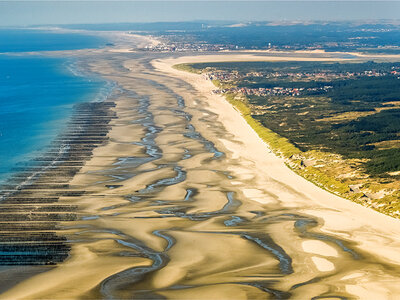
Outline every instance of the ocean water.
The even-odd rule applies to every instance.
[[[70,34],[57,34],[56,43],[52,42],[53,33],[35,32],[30,34],[24,30],[21,34],[25,39],[16,39],[15,35],[11,37],[8,47],[4,47],[4,38],[10,33],[0,32],[0,39],[2,43],[0,47],[0,52],[13,50],[20,53],[16,55],[0,55],[0,183],[8,178],[14,167],[21,165],[40,154],[64,128],[73,110],[73,104],[84,101],[97,101],[103,99],[110,91],[111,87],[109,83],[99,78],[80,72],[76,67],[76,59],[31,55],[20,55],[24,51],[77,49],[76,40],[84,40],[85,36],[74,37]],[[96,45],[89,35],[89,43],[81,43],[81,47],[101,46],[104,41],[98,39]],[[32,42],[39,35],[44,42],[42,44],[38,41]]]
[[[74,33],[64,33],[56,31],[28,30],[30,29],[0,29],[0,53],[9,52],[19,52],[42,51],[71,50],[91,48],[98,48],[104,46],[107,42],[106,40],[98,36],[87,35]]]

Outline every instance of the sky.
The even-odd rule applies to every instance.
[[[119,1],[115,0],[103,1],[61,1],[57,0],[39,1],[8,1],[0,0],[0,26],[18,26],[64,24],[107,23],[175,21],[214,20],[243,21],[309,20],[400,19],[400,1],[255,1],[166,1]]]

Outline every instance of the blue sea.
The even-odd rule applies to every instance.
[[[26,54],[22,52],[41,51],[66,50],[101,47],[108,42],[97,37],[75,34],[64,34],[31,30],[0,30],[0,52],[8,52],[8,54],[0,54],[0,182],[6,180],[13,168],[24,163],[40,154],[64,128],[72,112],[73,104],[84,101],[99,101],[105,98],[112,88],[111,84],[102,79],[79,71],[76,59],[71,57],[59,58],[55,57]]]

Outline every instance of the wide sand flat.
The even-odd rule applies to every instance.
[[[269,60],[316,60],[311,56],[297,56],[215,55],[172,58],[165,54],[130,53],[124,50],[120,52],[90,53],[86,61],[87,67],[119,85],[111,99],[115,102],[117,118],[111,122],[108,142],[94,150],[92,157],[70,183],[71,190],[86,190],[84,195],[63,201],[79,206],[79,219],[73,223],[64,224],[63,230],[71,243],[70,259],[48,271],[27,279],[0,296],[5,299],[137,298],[206,299],[258,299],[288,297],[307,299],[318,296],[331,297],[392,298],[399,294],[400,262],[400,225],[398,221],[330,194],[298,176],[285,166],[283,160],[275,156],[238,113],[224,98],[210,93],[215,87],[201,76],[175,70],[172,65],[185,62]],[[329,57],[318,57],[324,60],[333,60]]]
[[[278,196],[278,201],[282,201],[287,206],[297,207],[299,211],[315,216],[323,220],[320,230],[349,238],[357,243],[357,247],[373,253],[396,264],[400,264],[400,256],[398,252],[400,245],[400,221],[356,204],[325,191],[302,178],[293,172],[285,165],[283,160],[273,154],[268,147],[257,135],[234,108],[222,96],[211,93],[216,87],[201,75],[189,73],[172,68],[173,65],[184,63],[241,61],[325,61],[344,60],[339,58],[319,57],[297,57],[285,56],[277,57],[231,54],[225,55],[213,55],[191,56],[158,60],[153,61],[154,67],[160,71],[179,78],[189,83],[206,97],[211,110],[217,114],[227,130],[235,136],[243,144],[225,143],[225,146],[239,157],[246,158],[254,162],[254,173],[264,174],[268,181],[275,180],[286,185],[288,190],[275,191]],[[332,250],[326,251],[324,244],[319,242],[312,243],[303,241],[303,249],[306,242],[306,252],[317,253],[325,253],[328,257]],[[320,259],[312,259],[322,269],[328,264]],[[269,182],[260,180],[259,185],[261,191]],[[257,195],[248,194],[249,198],[259,202]],[[308,208],[303,210],[303,205]],[[289,192],[290,196],[285,193]]]

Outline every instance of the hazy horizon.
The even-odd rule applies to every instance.
[[[129,23],[170,22],[199,21],[203,20],[228,21],[236,21],[240,22],[253,21],[329,21],[399,19],[400,2],[396,1],[78,1],[0,1],[0,26],[60,25],[67,24]]]

